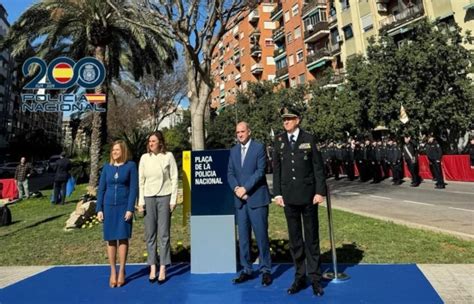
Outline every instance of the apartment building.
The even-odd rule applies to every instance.
[[[467,30],[474,31],[474,1],[470,0],[350,0],[345,0],[339,1],[337,0],[332,2],[332,11],[337,19],[337,25],[340,34],[341,50],[341,56],[343,63],[350,57],[356,54],[365,54],[367,48],[368,40],[371,36],[378,35],[383,32],[393,37],[396,43],[404,43],[409,29],[409,25],[425,17],[433,21],[437,21],[449,26],[456,23],[462,28],[463,32]],[[473,45],[464,45],[468,48],[472,49]]]
[[[384,33],[391,35],[398,44],[405,43],[410,24],[426,17],[448,27],[455,23],[462,28],[463,33],[469,30],[474,32],[474,0],[312,0],[308,1],[298,0],[284,0],[277,3],[264,3],[224,37],[213,59],[213,69],[216,86],[212,95],[212,107],[234,102],[236,90],[245,89],[249,81],[272,80],[279,82],[282,87],[291,87],[317,79],[327,67],[331,67],[336,75],[344,75],[344,65],[351,56],[366,53],[369,38]],[[342,77],[334,77],[333,83],[341,82]],[[473,45],[466,44],[466,48],[474,49]],[[273,59],[268,57],[273,53]]]
[[[274,23],[270,20],[270,16],[277,4],[267,1],[263,1],[258,7],[247,14],[245,18],[235,27],[230,31],[225,34],[212,57],[212,76],[214,77],[215,87],[212,93],[212,100],[211,107],[216,108],[222,105],[234,103],[237,90],[247,88],[249,82],[254,82],[266,80],[273,80],[275,77],[274,46],[272,38],[272,32],[275,28]]]
[[[0,150],[8,150],[10,143],[14,141],[20,134],[26,135],[31,134],[32,130],[43,129],[49,141],[61,142],[61,129],[62,113],[21,112],[21,77],[19,70],[21,63],[16,61],[10,54],[8,50],[4,50],[0,55]],[[3,5],[0,3],[0,34],[2,37],[6,35],[10,27],[10,25],[7,19],[8,15]]]

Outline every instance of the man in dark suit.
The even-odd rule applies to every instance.
[[[228,168],[228,182],[230,187],[234,193],[234,200],[236,211],[236,218],[238,227],[240,260],[243,269],[237,278],[232,281],[235,283],[242,283],[252,278],[252,264],[250,256],[251,230],[253,229],[259,250],[260,271],[262,274],[262,285],[267,286],[272,283],[270,250],[268,232],[268,206],[271,200],[265,174],[266,160],[266,154],[264,145],[250,138],[251,130],[246,122],[239,122],[236,127],[236,135],[239,142],[230,150],[230,154]]]
[[[67,182],[70,176],[69,171],[71,168],[71,162],[66,156],[65,152],[60,153],[60,159],[56,161],[56,168],[54,182],[54,204],[59,204],[65,205],[66,189]],[[60,194],[60,199],[58,198]]]
[[[283,120],[283,126],[286,132],[277,136],[274,145],[274,163],[273,188],[276,204],[283,207],[288,227],[290,250],[296,270],[294,282],[288,290],[288,294],[294,294],[306,287],[306,275],[311,280],[314,295],[320,296],[324,293],[320,284],[321,276],[321,267],[319,237],[318,205],[322,203],[326,194],[326,181],[321,153],[317,150],[314,136],[300,129],[300,114],[294,109],[283,108],[280,113]],[[304,239],[302,229],[304,227]]]

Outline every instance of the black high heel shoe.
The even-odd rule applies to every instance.
[[[157,282],[158,278],[156,276],[153,278],[149,278],[149,283],[153,283]]]
[[[167,279],[166,278],[162,280],[160,280],[158,279],[157,281],[159,285],[160,285],[166,282]]]

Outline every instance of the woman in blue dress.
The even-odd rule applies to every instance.
[[[109,262],[111,269],[109,284],[111,288],[124,286],[125,282],[125,267],[128,250],[129,241],[132,231],[132,218],[138,190],[138,184],[137,169],[136,165],[133,161],[129,161],[130,154],[127,146],[124,141],[119,140],[114,142],[110,154],[110,163],[103,166],[99,184],[96,209],[98,219],[103,222],[103,232],[104,240],[107,241],[107,251]],[[119,272],[117,277],[116,264],[116,258],[117,250],[119,257]]]

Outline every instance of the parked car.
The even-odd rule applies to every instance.
[[[47,165],[45,162],[46,161],[34,161],[32,167],[33,165],[33,170],[34,174],[39,175],[41,175],[46,171]]]
[[[16,168],[19,164],[19,162],[6,162],[8,163],[4,163],[0,168],[0,173],[2,177],[7,178],[13,178],[16,170]]]

